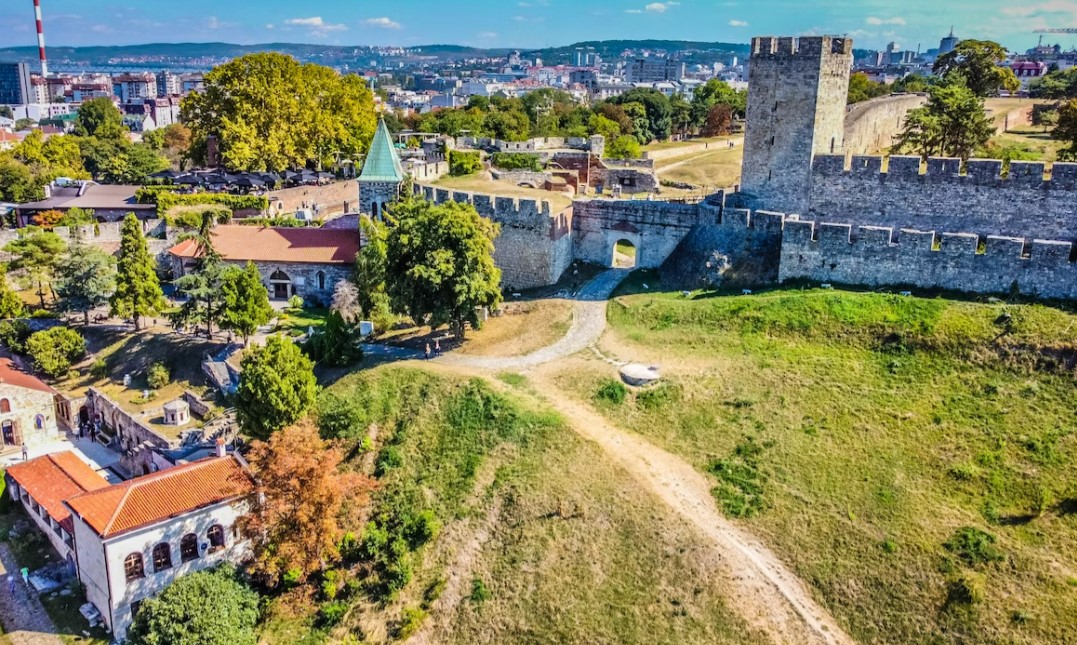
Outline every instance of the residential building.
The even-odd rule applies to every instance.
[[[128,104],[142,103],[145,99],[156,98],[158,94],[157,79],[155,75],[148,73],[139,73],[135,74],[122,74],[113,77],[114,94],[119,97],[121,103]]]
[[[71,105],[64,103],[56,103],[43,102],[12,106],[13,118],[18,119],[28,118],[36,122],[57,118],[71,113]]]
[[[29,65],[25,63],[0,63],[0,104],[12,105],[29,103],[34,101]]]
[[[22,369],[9,358],[0,358],[0,452],[19,451],[22,445],[43,442],[56,437],[60,432],[57,422],[57,392],[30,373]]]
[[[213,246],[224,262],[243,266],[252,261],[257,267],[272,300],[287,300],[293,296],[298,296],[309,302],[329,306],[336,284],[350,277],[360,245],[359,231],[355,229],[290,228],[257,227],[241,225],[217,225],[212,232]],[[195,267],[199,252],[198,244],[193,240],[185,240],[169,249],[175,277],[187,274]]]
[[[1047,74],[1048,69],[1048,65],[1042,61],[1024,60],[1020,60],[1012,63],[1011,68],[1015,75],[1021,83],[1021,89],[1025,90],[1033,81],[1037,80]]]
[[[635,58],[628,62],[625,69],[625,80],[629,83],[649,83],[669,81],[680,81],[685,75],[685,64],[673,58],[654,56],[656,57],[647,57]]]
[[[36,76],[32,76],[31,81],[31,93],[32,95],[30,103],[39,104],[47,104],[51,102],[52,97],[49,92],[49,88],[46,79]]]
[[[236,521],[249,511],[250,497],[255,491],[254,479],[239,456],[224,454],[222,442],[215,456],[110,486],[77,494],[64,501],[71,514],[75,556],[79,579],[85,587],[87,600],[97,609],[116,640],[122,641],[141,602],[158,594],[180,576],[228,562],[240,563],[250,556],[249,542],[241,537]]]
[[[170,71],[166,70],[156,73],[157,89],[157,96],[163,97],[182,94],[182,85],[180,76]]]
[[[110,483],[78,457],[74,452],[66,451],[40,457],[8,467],[6,471],[10,496],[13,500],[21,502],[26,512],[60,555],[74,568],[75,564],[74,528],[70,510],[64,505],[64,501],[79,494],[109,487]]]

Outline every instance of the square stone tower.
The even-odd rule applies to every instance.
[[[393,144],[388,128],[382,118],[379,123],[358,179],[360,213],[367,214],[376,219],[382,219],[386,206],[394,201],[404,179],[404,174],[400,158]]]
[[[752,40],[749,64],[749,89],[741,191],[747,206],[788,213],[801,213],[807,211],[813,158],[816,153],[841,153],[849,82],[853,59],[851,39],[828,36],[816,37],[757,37]]]

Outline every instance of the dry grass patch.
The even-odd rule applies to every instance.
[[[743,153],[743,147],[737,147],[663,160],[656,162],[656,169],[662,180],[686,183],[698,186],[715,187],[727,187],[739,183]]]
[[[505,303],[502,316],[488,318],[481,329],[469,334],[469,338],[457,351],[464,354],[483,356],[519,356],[528,354],[555,342],[566,334],[572,322],[574,305],[569,301],[557,299],[511,302]]]

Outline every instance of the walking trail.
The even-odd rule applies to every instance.
[[[36,596],[22,581],[16,561],[5,544],[0,544],[0,621],[2,621],[4,634],[0,638],[0,642],[5,635],[12,645],[63,645],[61,638],[57,636],[55,627]],[[14,595],[9,591],[8,575],[15,576],[16,582]]]
[[[719,513],[711,493],[712,482],[687,462],[638,436],[615,427],[588,406],[566,397],[548,377],[558,369],[551,363],[593,346],[605,330],[607,300],[630,271],[610,268],[582,288],[577,296],[574,320],[566,336],[549,346],[521,357],[480,357],[448,354],[435,360],[445,368],[463,371],[528,371],[532,385],[548,404],[559,412],[577,433],[598,445],[646,489],[698,530],[715,551],[718,571],[730,592],[730,604],[750,623],[780,643],[820,643],[843,645],[855,642],[813,598],[804,583],[758,540],[730,522]]]

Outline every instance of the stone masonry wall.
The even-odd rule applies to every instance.
[[[843,151],[847,154],[873,154],[885,152],[892,146],[897,135],[902,131],[906,115],[909,110],[923,106],[927,100],[926,94],[896,94],[891,96],[880,97],[849,106],[845,117]]]
[[[302,208],[305,202],[309,208],[311,204],[318,204],[321,208],[320,213],[325,214],[352,212],[356,210],[358,195],[358,188],[354,180],[344,180],[321,185],[300,186],[267,192],[266,197],[270,200],[270,212],[293,212]]]
[[[886,173],[882,172],[883,158],[870,156],[853,156],[848,170],[843,155],[818,155],[813,164],[809,211],[804,218],[864,225],[944,231],[974,231],[980,234],[1048,239],[1077,240],[1077,163],[1054,163],[1050,180],[1044,180],[1045,166],[1040,162],[1011,162],[1008,177],[1001,178],[1002,161],[997,160],[969,160],[966,174],[959,174],[960,162],[956,159],[933,158],[928,160],[925,174],[920,173],[921,163],[918,157],[890,157]]]
[[[1077,263],[1071,261],[1073,246],[1070,242],[1035,240],[1028,246],[1021,238],[987,236],[983,252],[978,251],[980,240],[977,235],[965,233],[942,233],[902,230],[900,242],[895,242],[892,228],[863,226],[854,228],[848,224],[815,223],[786,220],[781,250],[780,281],[795,279],[873,286],[900,285],[988,294],[1006,294],[1015,289],[1021,293],[1049,299],[1077,299]]]
[[[664,262],[693,227],[706,221],[698,204],[680,204],[658,201],[646,201],[579,199],[574,202],[574,242],[576,259],[605,266],[611,266],[615,244],[621,240],[627,240],[635,246],[637,251],[636,266],[643,268],[657,268]]]

